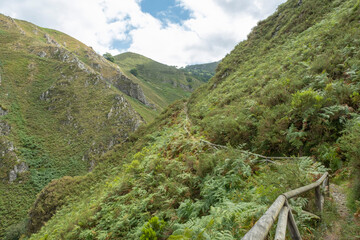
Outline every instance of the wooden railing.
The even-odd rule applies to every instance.
[[[291,236],[293,240],[302,240],[289,204],[288,199],[295,197],[301,194],[309,191],[315,188],[315,198],[316,206],[320,213],[320,215],[323,209],[324,199],[322,192],[329,193],[329,176],[326,172],[322,177],[315,182],[306,186],[295,189],[285,193],[279,196],[259,220],[255,224],[249,231],[241,240],[263,240],[267,237],[270,230],[278,216],[279,216],[276,229],[275,240],[281,240],[285,239],[286,231],[286,225],[288,228]],[[323,191],[320,191],[322,187]]]

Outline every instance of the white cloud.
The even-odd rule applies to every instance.
[[[191,18],[180,23],[163,23],[149,14],[142,12],[140,6],[140,0],[78,0],[74,1],[68,0],[1,0],[0,5],[0,12],[15,18],[23,19],[44,27],[53,28],[64,32],[91,46],[100,53],[109,52],[116,54],[122,51],[133,51],[167,64],[180,66],[188,64],[207,62],[219,60],[235,46],[238,42],[244,39],[256,22],[270,14],[275,10],[277,5],[286,0],[177,0],[177,4],[191,12]],[[131,41],[130,49],[114,49],[112,45],[114,41],[126,41]]]

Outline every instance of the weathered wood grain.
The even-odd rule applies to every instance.
[[[273,239],[278,240],[285,240],[286,234],[286,230],[288,218],[289,209],[287,206],[283,206],[283,207],[280,212],[278,221],[276,231],[275,238]]]
[[[284,204],[286,199],[284,195],[280,195],[274,202],[270,207],[264,214],[255,224],[250,230],[242,239],[245,240],[264,240],[267,236],[270,229],[274,223],[278,215]]]

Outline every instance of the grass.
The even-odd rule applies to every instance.
[[[90,167],[90,160],[108,150],[112,145],[125,139],[142,119],[125,99],[122,93],[112,88],[108,88],[108,84],[97,80],[96,75],[86,73],[82,71],[73,63],[61,61],[62,54],[67,54],[71,57],[76,56],[81,59],[86,59],[90,67],[96,60],[100,65],[104,75],[117,74],[116,66],[109,64],[105,61],[101,64],[101,59],[92,50],[76,40],[57,31],[41,28],[24,21],[14,21],[26,34],[21,34],[19,30],[7,17],[0,15],[3,25],[9,24],[10,28],[1,28],[0,41],[1,74],[0,97],[1,106],[8,110],[8,114],[0,120],[11,127],[10,135],[0,136],[0,141],[6,143],[0,149],[5,152],[12,143],[15,149],[12,153],[8,153],[2,161],[1,176],[1,187],[4,192],[0,197],[3,206],[0,212],[0,238],[3,238],[6,228],[25,218],[28,210],[34,201],[38,192],[52,180],[66,175],[71,176],[81,175],[87,173]],[[12,184],[8,184],[8,173],[19,161],[26,162],[30,167],[30,171],[22,175]],[[62,52],[56,52],[54,45],[50,48],[44,36],[46,32],[59,43],[67,42],[67,49]],[[37,56],[42,50],[48,54],[44,58]],[[151,113],[144,111],[148,120],[152,119]],[[114,109],[112,118],[107,116],[111,108]]]
[[[239,149],[216,150],[201,142],[202,136],[197,134],[191,135],[183,128],[187,121],[184,109],[184,102],[180,101],[172,105],[151,124],[141,129],[126,142],[105,155],[102,163],[89,177],[96,180],[91,187],[83,188],[79,196],[73,196],[39,232],[31,236],[30,239],[39,239],[43,238],[54,239],[61,237],[68,239],[104,238],[125,239],[147,238],[153,233],[161,239],[193,238],[209,236],[213,238],[225,233],[236,238],[241,237],[253,224],[253,215],[260,216],[281,191],[312,181],[310,176],[299,174],[287,183],[276,177],[283,174],[295,171],[306,172],[310,169],[314,171],[323,171],[309,159],[304,159],[297,163],[289,163],[279,167],[253,164],[248,155],[240,153]]]
[[[64,200],[56,213],[39,232],[27,237],[33,239],[143,239],[150,238],[169,239],[239,239],[246,233],[280,193],[312,182],[314,178],[330,168],[333,173],[343,165],[358,163],[359,117],[359,60],[360,32],[358,27],[359,9],[357,0],[335,1],[305,0],[298,6],[298,0],[290,0],[280,6],[277,12],[259,24],[249,35],[248,40],[242,42],[220,63],[214,78],[193,92],[189,100],[178,101],[166,108],[151,124],[141,127],[133,134],[120,131],[124,126],[107,119],[110,108],[115,105],[123,109],[114,99],[118,92],[98,83],[93,75],[84,75],[65,64],[51,69],[62,70],[69,76],[77,76],[77,80],[57,81],[58,71],[45,80],[56,82],[51,100],[43,103],[36,98],[19,97],[20,89],[39,88],[27,73],[8,87],[10,99],[1,94],[2,106],[13,110],[7,117],[17,130],[9,138],[23,148],[24,156],[29,156],[32,165],[50,158],[52,164],[48,170],[59,169],[67,163],[66,157],[71,160],[70,168],[82,167],[79,157],[90,147],[91,151],[88,157],[98,163],[92,173],[86,174],[76,187],[79,191],[73,195],[54,189],[51,194],[39,196],[38,200],[50,208],[58,203],[43,201],[53,194]],[[134,74],[130,78],[140,84],[152,102],[176,96],[167,77],[177,75],[176,81],[184,83],[188,80],[172,68],[161,65],[138,55],[129,54],[115,57],[125,72]],[[327,205],[325,216],[329,221],[320,226],[311,222],[301,209],[312,210],[312,204],[305,197],[296,199],[290,204],[298,210],[297,220],[302,234],[310,239],[318,236],[333,224],[337,216],[333,205]],[[261,164],[244,149],[270,156],[283,155],[309,156],[296,161],[283,161],[278,164]],[[30,55],[17,66],[9,67],[10,61],[4,61],[4,72],[13,77],[32,61],[56,64]],[[104,154],[97,151],[106,149],[106,139],[114,134],[126,141]],[[359,234],[350,223],[343,236],[351,239]],[[151,111],[132,101],[146,119],[151,119]],[[104,75],[110,74],[112,63],[104,63],[102,71]],[[226,150],[207,143],[201,139],[228,146]],[[166,86],[156,92],[154,84],[164,81]],[[99,62],[89,51],[89,64]],[[51,113],[45,121],[42,114],[48,108]],[[359,173],[355,167],[352,173],[356,180]],[[4,46],[1,53],[8,54],[10,49]],[[56,150],[51,149],[52,144],[59,144]],[[102,147],[93,148],[93,141]],[[90,78],[91,85],[83,87]],[[52,128],[52,122],[59,123]],[[39,122],[41,130],[36,128]]]
[[[115,63],[119,65],[122,70],[135,82],[141,86],[145,94],[152,104],[153,104],[161,111],[170,103],[182,98],[188,97],[192,91],[203,83],[195,77],[189,75],[185,72],[173,67],[162,64],[135,53],[123,53],[115,57]],[[136,76],[130,73],[136,71]],[[180,86],[181,83],[184,87]]]

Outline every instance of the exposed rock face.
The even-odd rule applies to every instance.
[[[53,44],[57,46],[57,47],[61,47],[61,45],[47,34],[44,35],[44,36],[46,39],[48,44]]]
[[[0,137],[8,135],[10,132],[10,126],[4,121],[0,119]],[[7,111],[4,109],[0,107],[0,116],[3,116],[7,114]],[[2,148],[0,148],[0,156],[4,154],[1,154]],[[3,147],[5,146],[4,143],[2,143]]]
[[[192,92],[193,90],[191,87],[191,85],[187,85],[180,83],[179,82],[179,86],[183,89],[187,91]]]
[[[138,100],[145,105],[150,106],[150,105],[145,96],[140,86],[128,78],[118,70],[116,71],[116,75],[109,79],[103,77],[100,73],[96,72],[91,68],[79,59],[74,54],[63,48],[54,43],[51,39],[47,41],[53,45],[55,44],[58,47],[49,47],[47,51],[40,51],[36,54],[41,57],[48,57],[60,59],[61,61],[74,64],[80,69],[85,72],[89,74],[95,74],[98,81],[96,82],[106,82],[106,80],[111,83],[122,92],[129,96],[134,98]],[[100,70],[101,66],[97,63],[92,63],[92,65],[96,70]],[[41,99],[45,99],[48,92],[42,93]]]
[[[10,129],[11,129],[9,125],[5,122],[0,120],[0,136],[4,136],[9,134],[10,133]]]
[[[135,131],[144,121],[130,106],[127,100],[121,95],[115,95],[114,98],[113,103],[106,117],[107,119],[104,123],[113,125],[117,130],[114,134],[106,139],[102,140],[103,143],[93,142],[91,147],[87,153],[83,156],[83,160],[89,160],[90,166],[89,171],[92,171],[96,164],[96,160],[89,156],[96,155],[102,155],[108,151],[114,146],[119,143],[127,141],[130,132]]]
[[[149,102],[147,101],[145,96],[140,86],[132,81],[120,72],[118,72],[119,74],[115,76],[115,78],[111,80],[114,86],[127,95],[132,97],[138,100],[144,104],[149,106]]]
[[[115,97],[115,102],[108,115],[108,118],[115,117],[118,123],[123,124],[125,123],[131,127],[131,131],[135,131],[140,125],[143,121],[144,120],[138,118],[135,112],[130,108],[129,109],[129,104],[123,96],[118,95],[116,96]],[[129,119],[128,116],[132,116]],[[112,113],[114,114],[109,114]],[[123,122],[126,121],[128,122]]]
[[[43,58],[44,57],[47,55],[46,52],[42,51],[38,53],[38,56]]]
[[[4,109],[0,107],[0,116],[3,116],[7,114],[7,111]]]
[[[8,16],[5,16],[4,18],[0,20],[0,27],[4,28],[5,29],[9,29],[14,28],[18,30],[22,35],[25,35],[25,31],[16,23],[14,19]]]
[[[17,178],[19,173],[20,174],[26,172],[29,170],[29,166],[24,162],[22,162],[19,164],[14,166],[14,169],[10,171],[9,176],[9,182],[11,183],[15,181]]]

